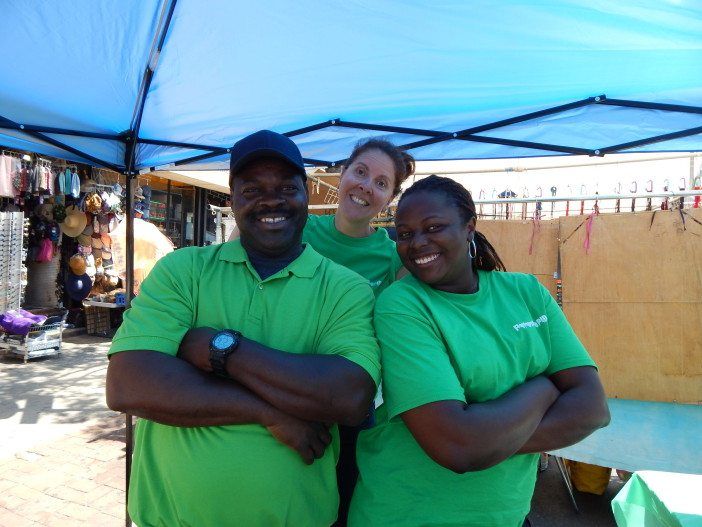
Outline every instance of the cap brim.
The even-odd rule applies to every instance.
[[[274,149],[262,148],[250,152],[238,160],[235,164],[230,166],[230,184],[234,176],[247,164],[256,159],[267,157],[277,158],[285,162],[297,170],[299,174],[306,180],[306,173],[304,167],[300,165],[293,159]]]

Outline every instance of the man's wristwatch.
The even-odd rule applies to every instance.
[[[241,341],[242,335],[240,332],[232,330],[225,330],[217,332],[210,340],[209,347],[209,361],[214,373],[219,376],[227,378],[229,377],[226,370],[226,362],[228,358],[236,349]]]

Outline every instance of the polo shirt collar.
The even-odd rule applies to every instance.
[[[312,248],[310,244],[305,244],[305,248],[301,254],[283,270],[272,276],[277,276],[286,269],[298,277],[309,278],[313,277],[322,261],[323,257]],[[251,267],[248,256],[239,239],[223,243],[219,257],[220,260],[236,263],[246,263]]]

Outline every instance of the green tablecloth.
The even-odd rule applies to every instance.
[[[612,508],[618,527],[702,527],[702,475],[647,471],[641,471],[635,473],[612,501]]]

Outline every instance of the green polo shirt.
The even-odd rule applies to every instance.
[[[381,292],[395,280],[396,273],[403,266],[397,254],[394,241],[389,238],[387,231],[383,228],[379,228],[370,236],[359,238],[350,237],[338,231],[335,226],[334,215],[309,215],[303,234],[303,240],[313,246],[316,251],[337,263],[354,271],[367,279],[377,296]]]
[[[465,403],[493,400],[527,380],[541,374],[549,375],[564,369],[594,364],[550,294],[532,275],[479,271],[479,292],[472,294],[454,294],[435,290],[410,275],[393,284],[377,299],[374,322],[381,347],[384,404],[376,411],[376,426],[359,434],[357,453],[360,476],[352,501],[349,523],[352,527],[393,526],[426,526],[521,527],[529,508],[535,481],[538,454],[515,455],[489,469],[458,475],[433,461],[418,444],[400,417],[403,412],[436,401],[455,400]]]
[[[318,254],[309,246],[288,267],[261,281],[238,240],[219,245],[180,249],[160,260],[142,286],[113,341],[109,354],[131,350],[154,350],[175,356],[184,334],[192,327],[232,328],[265,345],[292,353],[337,354],[363,367],[377,383],[379,379],[379,353],[372,326],[373,293],[367,283],[356,274]],[[272,437],[265,428],[257,424],[186,428],[166,426],[142,418],[137,422],[128,512],[139,526],[165,525],[328,526],[336,519],[338,500],[335,469],[338,452],[338,431],[333,427],[333,442],[323,457],[307,467],[298,454]],[[184,396],[173,386],[173,397]]]

